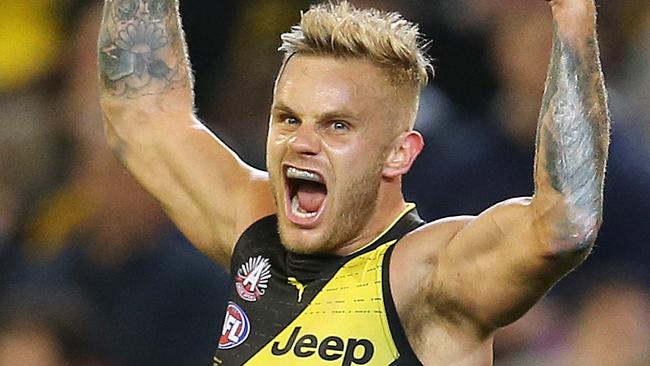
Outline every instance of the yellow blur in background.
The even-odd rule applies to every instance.
[[[47,72],[54,65],[61,41],[57,19],[54,9],[59,2],[52,0],[1,0],[0,5],[0,90],[9,90],[18,88],[33,79]]]

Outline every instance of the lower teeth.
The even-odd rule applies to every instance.
[[[297,195],[293,195],[291,202],[291,207],[294,214],[299,217],[304,218],[310,218],[316,216],[317,212],[305,212],[300,206],[299,201]]]

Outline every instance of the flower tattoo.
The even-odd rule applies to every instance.
[[[136,25],[130,24],[123,30],[119,32],[119,38],[115,41],[115,45],[120,48],[119,66],[117,70],[109,76],[110,81],[114,81],[135,75],[140,80],[134,81],[139,84],[146,78],[154,77],[160,79],[165,78],[171,70],[164,62],[155,58],[154,51],[166,45],[168,41],[163,29],[158,27],[153,23],[146,23],[141,20]],[[130,84],[128,80],[126,84]]]
[[[165,27],[165,16],[169,10],[166,4],[158,1],[135,0],[117,0],[116,5],[112,10],[111,20],[114,25],[113,32],[102,34],[102,42],[101,59],[104,82],[118,94],[128,94],[136,92],[156,80],[169,84],[176,73],[163,59],[165,54],[169,52],[170,36]]]

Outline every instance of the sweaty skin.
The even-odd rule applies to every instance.
[[[296,251],[345,255],[355,252],[390,223],[406,206],[401,191],[401,176],[406,173],[424,145],[418,132],[387,128],[389,124],[409,122],[413,108],[402,103],[382,69],[366,60],[296,55],[284,66],[275,88],[269,128],[267,166],[269,174],[249,167],[200,123],[193,114],[192,80],[176,0],[106,0],[99,44],[102,105],[108,140],[119,160],[160,203],[184,233],[200,249],[227,267],[235,242],[244,230],[260,218],[277,212],[284,246]],[[519,318],[560,278],[584,259],[591,249],[601,222],[603,180],[608,147],[609,125],[606,96],[596,36],[596,8],[593,0],[549,0],[554,21],[553,50],[539,122],[535,164],[535,191],[532,197],[516,198],[497,204],[475,217],[454,217],[433,222],[407,235],[396,245],[389,270],[394,301],[411,346],[425,365],[491,365],[493,331]],[[291,211],[292,187],[286,177],[289,166],[319,176],[327,190],[316,218],[303,218]]]

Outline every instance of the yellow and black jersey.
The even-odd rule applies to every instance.
[[[417,215],[414,205],[410,206],[377,238],[360,251],[345,257],[326,255],[304,255],[287,251],[280,242],[277,227],[277,216],[270,216],[262,219],[247,229],[236,244],[231,266],[234,287],[228,305],[213,365],[261,365],[265,366],[284,365],[421,365],[410,347],[398,317],[390,291],[388,266],[394,244],[406,234],[425,223]]]

